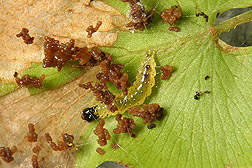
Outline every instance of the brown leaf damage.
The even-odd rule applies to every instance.
[[[92,103],[93,97],[90,92],[80,89],[78,85],[80,83],[91,81],[100,68],[97,66],[90,69],[82,76],[70,83],[62,86],[54,90],[31,96],[26,88],[22,88],[12,93],[0,98],[0,121],[1,125],[0,129],[1,133],[0,137],[1,145],[2,146],[10,147],[17,146],[17,152],[13,155],[14,159],[11,163],[6,163],[2,161],[2,166],[5,167],[17,168],[28,167],[32,167],[32,154],[33,156],[32,148],[36,146],[40,146],[41,150],[38,155],[38,162],[41,167],[50,167],[63,166],[70,167],[74,165],[73,150],[68,150],[63,152],[57,151],[53,151],[46,141],[44,134],[49,132],[54,142],[62,141],[62,134],[67,133],[74,136],[74,143],[76,143],[87,126],[87,123],[81,119],[81,111]],[[35,125],[35,131],[38,136],[37,141],[32,143],[27,141],[28,126],[29,122]]]
[[[45,36],[53,37],[63,43],[67,42],[71,39],[74,39],[78,47],[110,46],[117,40],[117,31],[113,30],[116,28],[125,29],[124,25],[128,22],[127,18],[120,14],[120,12],[101,1],[94,1],[89,4],[89,1],[83,0],[55,0],[49,1],[45,0],[17,1],[12,1],[8,0],[0,3],[0,9],[0,58],[0,81],[13,81],[14,79],[12,75],[15,71],[19,72],[29,67],[31,62],[42,62],[44,56],[43,51],[43,44]],[[33,44],[26,45],[21,38],[17,38],[16,36],[23,28],[27,28],[29,31],[29,35],[34,38]],[[86,29],[91,25],[95,25],[98,21],[102,21],[102,25],[97,32],[93,34],[92,38],[87,38],[87,34]]]

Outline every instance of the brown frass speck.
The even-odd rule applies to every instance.
[[[165,65],[164,66],[160,66],[162,67],[160,68],[163,74],[160,78],[161,80],[165,80],[168,79],[168,78],[173,71],[174,71],[174,67],[173,66]]]
[[[112,60],[112,56],[108,53],[106,53],[102,52],[99,48],[95,47],[93,47],[90,52],[87,53],[89,53],[91,57],[89,61],[91,66],[94,66],[96,62],[99,62],[107,60],[110,61]]]
[[[182,16],[182,9],[175,5],[174,6],[170,6],[172,7],[168,9],[164,9],[161,14],[161,16],[162,20],[166,23],[169,23],[172,27],[175,24],[177,24]]]
[[[94,131],[93,131],[95,135],[97,135],[99,139],[97,141],[100,146],[104,146],[107,145],[107,140],[110,140],[111,138],[111,136],[107,129],[103,128],[105,124],[105,120],[100,120]]]
[[[87,28],[86,31],[88,33],[87,38],[91,38],[93,33],[97,32],[97,31],[102,24],[102,21],[98,21],[96,24],[96,25],[94,28],[92,25]]]
[[[121,120],[122,114],[118,114],[115,119],[118,121],[117,128],[113,129],[113,133],[118,134],[128,132],[131,137],[135,138],[136,136],[132,131],[135,127],[136,129],[136,124],[135,124],[133,119],[131,118],[127,118],[125,117],[122,119]]]
[[[180,30],[180,28],[178,27],[169,27],[168,30],[171,31],[179,32]]]
[[[103,149],[101,148],[97,148],[96,151],[98,153],[101,155],[103,155],[105,153]]]
[[[61,71],[61,68],[66,65],[66,62],[69,61],[73,61],[74,59],[73,55],[75,55],[79,52],[79,48],[74,46],[75,41],[72,39],[71,38],[70,42],[65,43],[67,44],[59,43],[59,41],[54,39],[47,36],[45,38],[44,47],[44,51],[45,57],[43,60],[43,66],[44,68],[49,67],[57,67],[58,71]]]
[[[36,146],[32,149],[33,153],[37,154],[41,151],[41,147],[40,146]]]
[[[114,105],[112,105],[112,103],[115,97],[107,88],[106,83],[98,83],[97,81],[94,87],[91,82],[89,82],[85,84],[79,84],[79,86],[87,90],[88,89],[89,89],[94,92],[93,93],[96,98],[97,101],[100,101],[107,105],[107,108],[112,112],[116,111],[118,108]],[[83,117],[87,117],[87,115],[84,113],[85,114],[81,116]],[[88,117],[92,117],[90,115]]]
[[[35,133],[35,129],[33,124],[29,123],[31,124],[28,124],[28,131],[29,129],[27,136],[27,140],[30,142],[36,142],[38,137],[38,135],[39,134]]]
[[[118,144],[112,143],[111,146],[113,149],[119,149],[120,147]]]
[[[29,75],[29,74],[24,75],[21,79],[16,76],[18,75],[15,71],[14,75],[16,83],[21,87],[27,86],[31,86],[39,89],[43,89],[45,87],[42,84],[43,80],[45,79],[45,75],[42,75],[40,78],[34,77],[31,78]]]
[[[59,43],[59,41],[54,39],[47,36],[45,38],[44,47],[44,51],[45,57],[43,60],[43,66],[44,68],[51,67],[57,67],[58,72],[59,71],[67,64],[67,61],[70,61],[79,60],[79,65],[84,65],[88,63],[89,62],[91,66],[94,66],[96,62],[99,62],[106,59],[111,60],[112,59],[111,55],[110,55],[106,53],[106,54],[96,47],[91,48],[91,52],[90,50],[89,52],[87,47],[84,47],[80,48],[75,46],[75,41],[71,38],[70,42],[64,43]]]
[[[33,155],[32,158],[32,164],[33,168],[39,168],[38,159],[39,158],[35,155]]]
[[[88,52],[88,48],[86,47],[82,47],[84,48],[79,48],[79,50],[77,54],[76,55],[76,59],[79,59],[79,65],[85,65],[91,58],[91,54],[92,53]],[[72,59],[74,58],[69,58]]]
[[[113,83],[117,88],[117,89],[122,91],[123,95],[127,95],[128,93],[127,88],[131,85],[128,80],[128,75],[126,72],[122,74],[121,71],[124,67],[124,65],[120,64],[116,64],[110,61],[106,60],[102,62],[100,66],[102,71],[102,73],[101,74],[97,74],[97,79],[101,81],[99,82],[107,82],[109,81]]]
[[[148,104],[146,105],[145,106],[141,108],[140,106],[135,106],[129,109],[128,108],[128,112],[132,114],[132,116],[141,117],[143,118],[143,124],[151,123],[150,124],[156,119],[160,121],[164,114],[163,111],[164,109],[159,106],[159,104]]]
[[[22,28],[22,30],[18,35],[17,33],[16,37],[22,37],[22,38],[27,45],[30,44],[32,44],[34,39],[34,37],[32,37],[28,34],[29,30],[25,28]]]
[[[15,159],[11,156],[17,151],[17,147],[15,146],[11,149],[8,147],[0,147],[0,155],[2,159],[3,160],[8,163],[9,163]]]
[[[139,30],[143,31],[146,27],[147,28],[150,23],[151,23],[154,16],[155,9],[151,9],[151,10],[147,12],[146,13],[145,8],[140,2],[140,0],[119,0],[123,2],[128,2],[130,6],[130,14],[129,14],[132,20],[132,21],[127,24],[126,27],[134,27],[135,30]]]
[[[69,146],[65,143],[62,141],[58,141],[58,145],[52,141],[52,139],[49,133],[45,133],[45,138],[47,142],[54,151],[64,151],[68,150]]]

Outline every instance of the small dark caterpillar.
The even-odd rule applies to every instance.
[[[143,59],[140,65],[139,72],[136,77],[136,79],[132,86],[128,88],[128,95],[119,94],[115,95],[115,98],[111,105],[116,105],[119,109],[113,113],[107,109],[105,104],[104,103],[100,103],[96,106],[94,114],[100,118],[102,118],[113,115],[122,114],[128,109],[134,106],[143,104],[145,98],[151,94],[152,88],[155,84],[155,78],[156,72],[155,68],[156,64],[154,60],[154,53],[149,50]]]

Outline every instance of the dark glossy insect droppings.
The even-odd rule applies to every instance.
[[[196,95],[199,96],[203,93],[200,91],[201,92],[196,91]]]
[[[81,118],[84,120],[87,120],[85,121],[90,122],[97,119],[99,117],[93,113],[95,113],[95,110],[96,106],[89,108],[85,108],[82,112]]]
[[[16,71],[14,74],[15,79],[18,75],[18,73]]]
[[[219,11],[216,15],[216,18],[218,18],[220,14]]]
[[[194,99],[197,100],[199,99],[197,95],[194,95]]]
[[[207,23],[208,21],[208,16],[203,12],[199,12],[201,13],[197,13],[196,16],[196,17],[203,16],[206,20]]]
[[[208,75],[207,76],[206,75],[204,79],[206,80],[210,78]]]
[[[151,124],[146,127],[149,129],[151,129],[156,127],[156,125],[155,124]]]
[[[19,38],[19,36],[20,38],[21,36],[24,41],[24,44],[25,42],[28,46],[28,44],[32,44],[34,40],[34,37],[32,37],[28,34],[29,30],[25,28],[22,28],[22,31],[18,34],[15,36]]]

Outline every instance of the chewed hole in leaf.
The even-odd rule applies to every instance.
[[[218,37],[227,44],[232,46],[235,47],[245,47],[252,46],[252,23],[251,21],[237,26],[233,29],[229,30],[231,31],[221,33]],[[216,24],[220,23],[224,21],[232,18],[248,11],[252,10],[252,7],[248,7],[246,8],[236,8],[228,10],[222,13],[218,18],[215,23]]]

